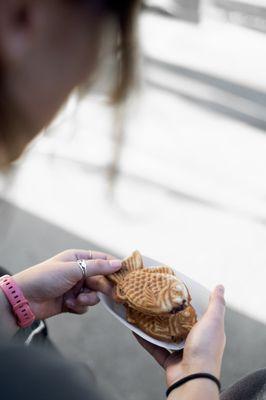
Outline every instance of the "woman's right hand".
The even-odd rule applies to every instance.
[[[100,301],[97,295],[97,290],[109,295],[112,293],[112,285],[106,280],[105,276],[118,271],[121,267],[121,261],[105,253],[88,250],[76,250],[67,250],[39,264],[15,274],[13,278],[22,291],[29,303],[31,309],[37,319],[46,319],[64,312],[73,312],[78,314],[82,314],[87,311],[88,307],[95,305]],[[78,264],[77,260],[84,260],[86,268],[84,276]]]
[[[218,379],[220,375],[222,359],[225,346],[224,317],[225,313],[224,286],[217,286],[214,290],[210,297],[208,308],[202,318],[195,325],[190,332],[186,340],[184,351],[171,353],[165,349],[156,346],[135,335],[138,341],[155,359],[166,371],[166,378],[168,387],[183,377],[198,372],[206,372],[215,375]]]
[[[110,296],[112,292],[112,284],[104,277],[117,271],[121,268],[121,260],[117,260],[112,256],[108,254],[100,252],[88,250],[76,250],[67,250],[41,263],[26,269],[14,275],[13,279],[21,290],[27,300],[36,319],[46,319],[64,312],[70,312],[78,314],[82,314],[86,312],[90,306],[94,306],[100,301],[97,295],[98,291]],[[10,307],[9,302],[0,288],[0,315],[1,319],[0,330],[4,327],[4,334],[8,337],[12,337],[19,328]],[[84,274],[77,261],[82,259],[86,266]]]

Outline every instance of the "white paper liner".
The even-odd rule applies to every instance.
[[[124,306],[121,304],[115,303],[113,299],[101,293],[97,293],[102,303],[107,310],[124,325],[129,329],[148,341],[154,344],[167,349],[172,350],[180,350],[184,348],[185,341],[183,341],[177,344],[161,341],[151,337],[135,326],[126,321],[126,314]],[[177,277],[179,277],[187,286],[192,298],[191,304],[195,309],[197,314],[198,320],[202,317],[207,308],[209,299],[210,292],[205,287],[178,271],[175,267],[171,266],[176,272]],[[142,256],[144,263],[145,267],[157,266],[166,264],[161,263],[145,256]]]

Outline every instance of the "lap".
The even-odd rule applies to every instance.
[[[222,393],[220,399],[223,400],[266,400],[266,369],[262,369],[255,372],[243,378],[230,387],[230,388]]]

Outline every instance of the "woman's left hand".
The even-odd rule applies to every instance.
[[[168,387],[180,379],[188,375],[200,372],[205,372],[214,375],[219,379],[220,375],[222,360],[226,341],[224,327],[225,306],[224,293],[224,287],[220,285],[215,288],[210,297],[208,308],[200,320],[194,326],[187,337],[183,353],[179,351],[171,353],[167,350],[153,344],[134,334],[138,341],[155,359],[165,370],[166,374],[166,379]],[[183,385],[189,388],[190,385]],[[183,398],[190,398],[188,395]],[[209,398],[206,394],[205,398]],[[203,398],[198,396],[198,399]]]
[[[68,250],[59,254],[44,262],[16,274],[13,277],[29,302],[31,308],[37,319],[45,319],[63,312],[71,312],[79,314],[85,313],[89,306],[93,306],[99,302],[96,291],[100,291],[109,295],[111,294],[112,286],[104,276],[113,273],[121,268],[121,261],[115,259],[111,256],[101,252],[81,250]],[[77,260],[85,260],[86,264],[86,278],[84,279]]]

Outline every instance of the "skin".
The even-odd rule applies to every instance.
[[[93,10],[77,4],[77,1],[49,0],[1,0],[0,5],[0,64],[1,78],[0,87],[2,103],[10,114],[12,122],[8,127],[8,134],[21,139],[13,156],[14,159],[19,156],[26,144],[50,122],[63,104],[72,90],[92,77],[96,65],[100,45],[97,36],[97,31],[104,22]],[[121,262],[106,254],[93,252],[93,259],[89,260],[90,252],[83,250],[68,250],[44,262],[14,275],[14,279],[22,290],[37,318],[47,318],[66,312],[73,312],[79,314],[86,312],[88,307],[98,303],[96,290],[110,295],[111,286],[103,276],[116,272],[121,266]],[[213,292],[208,310],[204,316],[193,328],[186,342],[183,357],[176,353],[171,354],[138,338],[142,346],[149,351],[166,372],[167,386],[188,374],[199,371],[210,372],[219,377],[225,341],[224,330],[224,310],[223,289],[219,287]],[[218,390],[212,382],[202,379],[188,383],[171,393],[171,399],[218,399]],[[0,314],[1,318],[0,331],[1,339],[10,340],[18,328],[9,303],[0,289]],[[87,275],[85,281],[75,260],[79,258],[85,259],[87,264]],[[4,146],[0,139],[0,167],[6,165],[7,160]],[[0,138],[4,128],[1,123],[0,130]]]
[[[82,250],[68,250],[59,254],[44,262],[27,269],[14,275],[13,278],[22,291],[29,303],[30,307],[37,319],[46,319],[64,312],[69,312],[80,314],[87,312],[88,307],[96,305],[99,301],[97,294],[97,290],[110,296],[112,291],[112,286],[104,276],[115,272],[121,268],[121,261],[115,259],[111,255],[99,252]],[[11,338],[15,334],[18,329],[16,322],[6,298],[2,291],[0,291],[0,307],[2,320],[6,323],[2,323],[0,329],[5,328],[4,333],[7,339]],[[86,261],[87,271],[86,279],[83,278],[82,272],[77,263],[77,259],[83,259]]]
[[[0,63],[1,79],[0,86],[1,94],[7,109],[11,110],[12,116],[12,124],[8,128],[8,134],[13,134],[23,139],[20,144],[16,156],[22,151],[26,141],[31,139],[50,123],[73,89],[85,82],[91,76],[95,69],[100,45],[97,33],[104,21],[100,20],[96,13],[83,5],[76,6],[77,1],[63,0],[2,0],[0,4]],[[3,149],[0,142],[0,167],[5,162]]]
[[[222,359],[226,341],[224,329],[225,303],[223,286],[217,286],[210,297],[209,305],[207,310],[203,317],[197,322],[188,335],[183,353],[177,352],[171,353],[165,349],[156,346],[135,335],[138,341],[152,356],[165,371],[167,387],[171,386],[175,382],[188,375],[199,372],[204,372],[212,374],[218,378],[220,378]],[[211,381],[204,379],[199,379],[191,381],[176,389],[169,395],[169,399],[203,400],[207,398],[210,400],[219,398],[219,394],[216,385]]]

